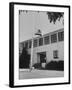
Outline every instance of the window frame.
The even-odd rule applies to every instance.
[[[52,35],[51,33],[51,43],[56,43],[57,41],[57,33],[53,33]],[[56,35],[55,37],[53,36]]]
[[[58,50],[54,50],[53,53],[53,57],[54,59],[58,59],[59,57],[58,52],[59,54]]]

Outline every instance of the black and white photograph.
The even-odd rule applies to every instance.
[[[13,69],[14,67],[13,76],[13,77],[11,76],[14,83],[12,84],[13,86],[28,85],[37,85],[50,84],[65,83],[63,82],[69,83],[69,63],[70,65],[69,60],[69,23],[70,23],[69,18],[69,6],[59,6],[45,5],[47,6],[40,4],[24,4],[14,3],[13,6],[13,11],[10,13],[14,13],[14,18],[13,16],[14,22],[14,27],[12,24],[14,31],[14,58],[13,65],[14,63]]]
[[[20,29],[19,33],[19,37],[20,35],[19,40],[19,79],[27,79],[38,78],[42,78],[59,77],[64,77],[64,13],[62,12],[56,12],[40,11],[35,11],[23,10],[19,10],[19,31]]]

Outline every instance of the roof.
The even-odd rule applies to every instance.
[[[44,35],[33,38],[34,39],[41,38],[47,36],[49,36],[55,33],[59,32],[64,31],[64,28],[63,28],[56,30],[52,32],[44,34]],[[31,40],[33,39],[29,39],[21,42],[20,43],[20,44]]]

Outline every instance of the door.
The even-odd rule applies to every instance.
[[[38,58],[38,62],[41,63],[45,63],[46,61],[46,52],[40,52],[40,54],[39,52],[37,56]]]

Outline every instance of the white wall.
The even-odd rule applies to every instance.
[[[45,52],[46,52],[46,62],[49,62],[53,60],[54,61],[64,60],[64,41],[58,41],[58,32],[61,32],[63,30],[61,29],[56,31],[57,33],[57,42],[55,43],[51,43],[51,37],[50,37],[54,32],[49,33],[50,40],[49,41],[50,43],[46,45],[44,45],[44,37],[43,40],[43,45],[42,46],[38,46],[33,48],[33,57],[32,64],[38,63],[40,61],[39,57],[40,58],[38,54],[38,53]],[[59,58],[55,59],[53,54],[55,50],[56,51],[57,50],[58,52],[58,57]],[[31,49],[32,48],[28,49],[28,53],[31,54]],[[40,41],[37,41],[37,45],[39,42]],[[44,34],[44,36],[45,36],[45,35]]]
[[[0,3],[0,90],[7,90],[5,89],[9,90],[13,88],[9,88],[8,85],[9,80],[8,82],[9,76],[9,2],[11,1],[15,1],[22,2],[20,1],[25,2],[29,2],[33,3],[31,2],[36,3],[44,3],[48,4],[46,3],[51,4],[59,4],[63,5],[61,4],[67,5],[71,5],[72,8],[72,0],[1,0]],[[24,88],[26,87],[22,88],[15,88],[15,90],[38,90],[36,89],[45,90],[55,90],[53,89],[58,90],[71,90],[72,88],[72,84],[70,85],[59,85],[51,86],[47,86],[41,87],[43,86],[37,87],[32,87]],[[72,66],[71,64],[71,69],[72,67]],[[72,10],[71,13],[72,15]],[[72,62],[70,63],[72,64]],[[13,89],[14,90],[14,87]]]
[[[55,61],[64,60],[64,42],[62,40],[61,42],[53,43],[49,43],[51,44],[41,46],[34,48],[33,53],[33,64],[38,62],[37,58],[38,59],[37,53],[44,52],[46,52],[47,62],[51,62],[49,61],[54,60]],[[53,52],[54,50],[58,50],[58,59],[54,59],[53,56]],[[30,54],[30,49],[29,52]]]

